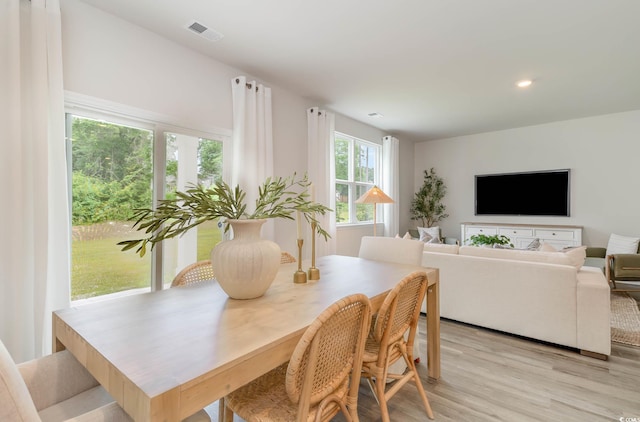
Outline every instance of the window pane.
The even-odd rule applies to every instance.
[[[223,145],[221,141],[200,138],[174,133],[165,134],[166,146],[166,193],[164,197],[174,199],[176,190],[185,191],[192,185],[201,184],[206,188],[210,187],[221,180],[222,172],[222,157]],[[181,269],[194,262],[210,258],[210,253],[213,248],[221,239],[221,232],[217,225],[217,220],[203,223],[179,237],[164,241],[163,262],[163,277],[165,285],[170,284],[175,276]]]
[[[356,218],[358,222],[373,222],[373,210],[374,204],[356,204]],[[369,190],[373,186],[367,185],[356,185],[356,198],[359,198]]]
[[[349,184],[336,183],[336,223],[347,223],[350,221],[349,200]]]
[[[150,207],[152,195],[152,151],[153,133],[147,130],[74,116],[68,116],[71,120],[71,133],[66,135],[71,142],[72,168],[72,239],[71,299],[76,300],[141,287],[150,287],[150,253],[143,258],[132,252],[124,253],[116,242],[140,237],[140,233],[131,230],[133,213],[136,208]]]
[[[340,138],[336,136],[335,143],[335,164],[336,180],[349,180],[349,151],[350,141],[344,138]]]
[[[354,223],[364,223],[373,221],[373,210],[372,205],[362,204],[355,204],[356,200],[369,189],[378,182],[381,150],[380,146],[348,135],[335,132],[335,144],[336,188],[336,220],[337,224]],[[344,203],[340,204],[341,198]]]
[[[354,176],[356,182],[375,183],[376,177],[375,171],[377,164],[377,147],[367,145],[360,143],[356,143],[354,157]]]

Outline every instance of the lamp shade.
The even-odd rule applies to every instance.
[[[354,202],[359,203],[371,203],[375,204],[380,203],[393,203],[394,201],[380,189],[375,185],[365,193],[359,198]]]

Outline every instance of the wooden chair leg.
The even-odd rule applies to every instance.
[[[386,396],[385,391],[386,385],[383,379],[379,380],[377,379],[375,383],[376,389],[376,394],[380,408],[381,412],[382,420],[384,422],[390,422]]]
[[[428,417],[433,420],[434,416],[428,399],[427,397],[418,373],[416,369],[415,364],[411,363],[411,370],[413,373],[413,378],[415,382],[416,386],[421,397]]]

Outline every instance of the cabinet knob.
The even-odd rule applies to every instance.
[[[557,234],[555,232],[551,234],[554,236]]]

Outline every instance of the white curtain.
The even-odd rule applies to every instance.
[[[335,210],[335,176],[334,145],[335,115],[314,107],[307,110],[308,132],[308,172],[309,180],[313,183],[317,202]],[[331,212],[317,218],[323,228],[330,234],[331,238],[326,242],[320,236],[316,241],[316,257],[336,254],[336,222],[335,213]]]
[[[387,204],[383,204],[384,235],[388,237],[392,237],[398,234],[399,228],[399,143],[398,139],[391,136],[385,136],[383,139],[381,189],[390,197],[394,200],[394,203]]]
[[[2,205],[0,209],[0,337],[16,361],[20,362],[50,353],[52,346],[52,311],[69,306],[70,288],[70,241],[64,130],[64,102],[62,68],[60,5],[58,0],[0,0],[0,120],[2,147],[0,158],[0,178],[3,182]]]
[[[233,189],[238,184],[246,193],[247,212],[252,213],[255,209],[255,201],[258,197],[258,186],[262,184],[266,178],[273,175],[273,149],[272,124],[271,89],[253,81],[248,82],[243,75],[232,79],[233,117],[233,139],[231,177],[229,183]],[[262,227],[262,236],[274,241],[275,233],[273,221],[269,221]]]

